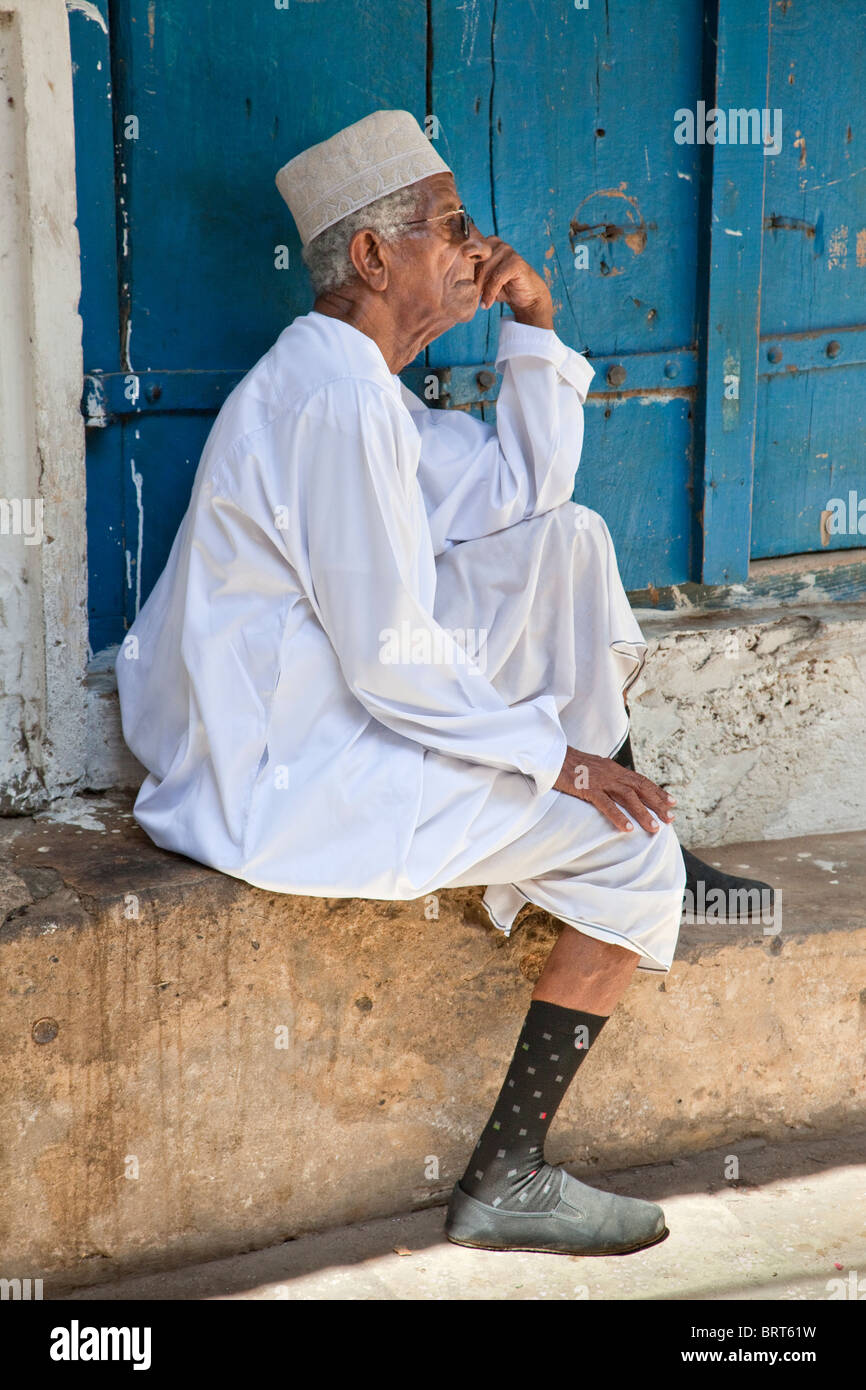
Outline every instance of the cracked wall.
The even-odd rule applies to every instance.
[[[866,782],[863,757],[866,746],[866,618],[861,605],[833,605],[743,618],[733,627],[730,616],[702,620],[683,616],[659,620],[637,613],[651,651],[632,700],[634,758],[639,771],[669,787],[678,800],[677,832],[687,844],[706,845],[862,828],[866,823]]]

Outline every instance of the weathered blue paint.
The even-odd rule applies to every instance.
[[[774,376],[787,376],[793,373],[854,366],[866,367],[866,325],[856,325],[851,327],[835,326],[804,333],[762,333],[759,363],[759,382]]]
[[[127,610],[126,566],[125,562],[126,530],[124,519],[124,491],[125,481],[122,462],[122,429],[116,428],[91,429],[87,433],[86,463],[89,611],[89,639],[93,654],[122,639],[122,616]]]
[[[698,615],[713,611],[730,613],[732,609],[761,610],[765,616],[780,606],[797,608],[805,615],[812,605],[830,601],[839,604],[861,605],[866,588],[866,564],[859,561],[849,564],[829,564],[810,571],[797,566],[790,572],[766,574],[763,561],[753,565],[749,580],[739,584],[705,586],[695,583],[634,591],[629,596],[633,608],[677,612],[685,626],[691,614]]]
[[[117,190],[115,185],[110,51],[108,27],[108,0],[95,0],[89,12],[71,11],[69,17],[74,82],[77,216],[82,270],[81,316],[84,362],[111,371],[120,368],[118,322],[118,279],[116,233]],[[86,469],[90,643],[94,652],[117,640],[125,610],[122,440],[120,431],[94,428],[87,431]]]
[[[99,363],[106,371],[118,367],[116,225],[116,205],[111,88],[111,58],[108,29],[108,0],[95,0],[89,15],[80,10],[69,13],[70,34],[74,68],[77,222],[79,231],[82,274],[82,292],[79,306],[82,322],[85,362]]]
[[[207,435],[213,423],[213,415],[164,412],[123,422],[122,431],[123,444],[125,547],[128,557],[127,582],[129,611],[134,612],[150,591],[159,576],[187,505],[190,487]]]
[[[85,416],[95,424],[105,416],[122,417],[159,414],[168,411],[195,411],[216,412],[245,373],[242,368],[231,371],[168,371],[89,373],[85,375],[84,402]]]
[[[841,87],[854,131],[841,148],[833,122],[811,131],[839,83],[835,29],[805,20],[802,0],[772,6],[741,0],[662,0],[592,0],[588,9],[516,0],[339,0],[254,6],[193,5],[192,0],[119,0],[111,6],[111,44],[99,21],[71,12],[85,343],[91,639],[94,650],[120,639],[165,562],[212,418],[235,383],[311,300],[297,235],[272,180],[276,169],[296,152],[378,106],[404,107],[424,119],[478,225],[510,241],[545,275],[554,297],[558,331],[596,367],[574,496],[604,514],[616,543],[627,588],[638,590],[744,575],[749,555],[749,509],[754,491],[753,553],[822,548],[816,522],[826,480],[855,477],[862,415],[845,407],[845,389],[866,357],[866,330],[858,330],[856,231],[865,222],[860,92],[846,76]],[[432,343],[403,376],[421,394],[433,375],[441,404],[495,419],[497,307]],[[785,108],[785,153],[766,160],[760,150],[676,144],[673,113],[719,91],[719,104]],[[740,364],[739,410],[725,414],[718,386],[726,355]],[[848,263],[829,267],[830,241],[843,214],[849,228]],[[834,441],[821,468],[810,456],[809,419]],[[849,52],[866,0],[843,0]],[[758,334],[756,261],[764,224],[763,316]],[[804,168],[789,128],[802,119],[809,148]],[[758,423],[754,486],[748,433]],[[768,194],[763,215],[757,190],[767,168]],[[827,358],[825,337],[841,342],[838,357]],[[98,0],[94,13],[108,23],[108,0]],[[723,227],[745,230],[740,247]],[[813,236],[792,226],[811,218]],[[721,41],[707,44],[707,19]],[[793,268],[801,280],[786,299]]]
[[[770,59],[770,103],[784,108],[786,131],[782,155],[768,160],[761,304],[761,344],[752,557],[787,554],[821,548],[820,516],[833,499],[847,498],[850,489],[866,500],[866,118],[863,81],[866,70],[866,7],[861,0],[837,0],[832,9],[801,3],[776,7]],[[825,537],[828,550],[866,545],[866,534],[855,529]]]
[[[578,11],[573,4],[527,5],[520,0],[432,0],[433,108],[439,115],[461,193],[479,225],[515,245],[545,276],[554,298],[557,328],[564,340],[589,355],[596,370],[592,393],[641,391],[641,398],[620,397],[586,413],[586,438],[574,496],[604,514],[614,538],[627,586],[674,582],[691,574],[692,411],[676,394],[694,387],[695,297],[699,155],[695,147],[677,146],[672,138],[675,107],[695,99],[699,80],[701,17],[690,0],[637,5],[613,0]],[[435,367],[488,361],[495,348],[497,311],[445,336],[429,347],[429,360]],[[613,365],[626,373],[616,387],[606,379]],[[574,264],[582,248],[587,268]]]
[[[764,182],[767,159],[763,144],[726,143],[710,145],[712,177],[708,234],[710,254],[706,318],[701,336],[702,350],[702,553],[701,578],[705,584],[728,583],[748,577],[755,428]],[[716,64],[711,109],[726,112],[766,107],[771,0],[720,0],[716,36],[717,52],[725,57]]]
[[[106,416],[131,416],[172,411],[216,411],[245,373],[239,369],[232,371],[205,371],[93,372],[85,375],[84,412],[94,423]],[[621,398],[637,393],[644,399],[654,392],[670,395],[693,392],[697,378],[697,353],[689,349],[662,353],[637,353],[607,358],[594,356],[591,361],[600,385],[594,396],[601,392]],[[491,362],[439,368],[420,364],[407,367],[401,376],[408,387],[434,404],[445,408],[495,402],[501,377]]]
[[[186,0],[122,0],[111,6],[113,103],[104,92],[106,67],[95,77],[97,25],[80,12],[70,14],[75,88],[81,241],[85,248],[83,309],[97,302],[113,331],[85,335],[85,371],[106,376],[112,410],[104,429],[89,429],[88,486],[91,641],[94,649],[120,639],[165,561],[171,538],[167,533],[183,514],[202,444],[227,384],[197,374],[245,373],[295,315],[309,308],[309,287],[294,226],[273,182],[276,169],[296,152],[378,105],[407,107],[423,117],[426,65],[425,19],[415,0],[383,0],[360,6],[352,0],[328,0],[327,5],[201,6]],[[118,235],[111,259],[113,226],[86,179],[95,160],[117,196]],[[131,433],[143,394],[153,384],[165,385],[165,400],[151,403],[164,428]],[[136,380],[140,369],[143,381],[137,401],[125,400],[126,377]],[[191,375],[170,391],[162,372]],[[84,406],[99,397],[89,382],[84,393]],[[289,268],[281,269],[281,248],[288,248]]]
[[[778,375],[761,382],[762,389],[756,452],[762,463],[755,476],[752,554],[764,557],[793,554],[803,550],[842,549],[866,546],[866,397],[863,366]],[[821,516],[834,500],[844,503],[843,531],[835,521],[833,533],[821,530]],[[859,501],[851,507],[849,493],[854,490]]]

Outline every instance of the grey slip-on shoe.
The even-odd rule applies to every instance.
[[[449,1241],[474,1248],[595,1255],[626,1253],[657,1243],[668,1235],[663,1210],[657,1204],[592,1189],[562,1170],[559,1198],[555,1207],[548,1212],[509,1211],[480,1202],[464,1191],[458,1181],[453,1189],[446,1216],[445,1231]]]

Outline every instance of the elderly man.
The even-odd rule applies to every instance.
[[[155,842],[272,892],[412,900],[447,886],[483,885],[490,920],[507,935],[522,905],[535,903],[566,923],[540,976],[495,1108],[452,1195],[445,1230],[456,1243],[487,1248],[602,1253],[639,1249],[667,1234],[659,1206],[593,1190],[543,1158],[546,1132],[579,1065],[637,968],[665,973],[672,964],[687,873],[672,827],[673,798],[629,766],[626,693],[642,667],[647,649],[622,587],[609,533],[602,517],[570,501],[583,438],[583,403],[594,371],[554,332],[551,296],[542,278],[503,240],[482,235],[462,207],[452,174],[408,112],[378,111],[294,158],[276,178],[297,223],[316,296],[313,310],[295,319],[228,398],[208,438],[186,513],[163,573],[125,640],[116,664],[126,742],[149,772],[135,803],[135,817]],[[433,339],[479,310],[510,308],[500,327],[496,362],[503,374],[495,428],[460,412],[431,410],[396,375]]]

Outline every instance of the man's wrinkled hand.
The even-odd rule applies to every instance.
[[[482,308],[489,308],[496,302],[509,304],[518,322],[553,329],[553,308],[551,294],[543,278],[509,245],[498,237],[492,236],[485,238],[494,251],[488,260],[478,264],[477,282]]]
[[[593,755],[568,747],[562,769],[553,788],[592,804],[620,830],[627,831],[634,829],[630,817],[651,834],[657,832],[659,825],[656,815],[666,824],[673,819],[675,800],[648,778],[621,766],[613,760]]]

